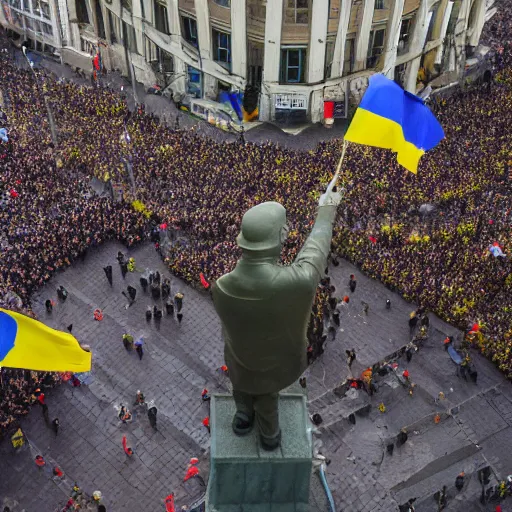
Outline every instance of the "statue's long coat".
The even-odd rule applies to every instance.
[[[225,360],[234,389],[255,395],[278,392],[295,382],[307,367],[307,340],[306,333],[316,289],[326,267],[332,235],[332,227],[336,211],[336,206],[323,206],[318,209],[317,219],[312,231],[293,264],[289,266],[281,266],[268,258],[241,258],[233,271],[221,277],[212,288],[215,308],[222,322],[225,345]]]

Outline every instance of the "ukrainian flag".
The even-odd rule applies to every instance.
[[[421,98],[405,91],[393,81],[380,74],[375,74],[370,78],[369,85],[355,114],[345,136],[346,141],[388,149],[397,153],[397,159],[399,163],[411,172],[416,173],[420,158],[427,151],[435,147],[444,137],[444,132],[440,124]]]
[[[55,330],[36,320],[18,313],[0,308],[0,367],[7,367],[27,369],[36,371],[71,372],[88,372],[91,368],[92,354],[82,349],[76,339],[71,334]]]

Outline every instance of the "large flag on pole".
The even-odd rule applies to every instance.
[[[411,172],[416,173],[420,158],[427,151],[435,147],[444,137],[444,132],[440,124],[422,99],[404,90],[393,81],[380,74],[376,74],[370,78],[369,85],[354,116],[345,136],[345,140],[366,145],[389,149],[397,153],[397,159],[399,163]]]
[[[77,340],[69,333],[55,330],[36,320],[22,314],[0,308],[0,367],[7,367],[27,369],[36,371],[73,372],[87,372],[91,370],[91,364],[92,354],[82,349]]]

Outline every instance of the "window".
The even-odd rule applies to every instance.
[[[114,14],[108,9],[107,8],[109,27],[110,25],[110,34],[111,44],[114,44],[118,42],[118,27],[116,23],[114,18],[116,18]]]
[[[429,42],[431,40],[434,27],[438,10],[438,5],[436,5],[429,14],[430,20],[426,37],[425,42]]]
[[[385,0],[375,0],[375,9],[377,10],[381,10],[386,8],[385,4]]]
[[[169,23],[166,5],[158,0],[154,0],[154,18],[155,28],[159,31],[165,34],[169,34],[170,32],[169,27]]]
[[[195,68],[188,66],[188,93],[195,96],[195,97],[200,98],[201,96],[201,75],[200,71]]]
[[[400,55],[407,53],[409,45],[409,40],[411,24],[411,18],[406,18],[408,19],[403,19],[401,24],[399,38],[397,54]]]
[[[334,53],[335,42],[333,41],[327,41],[326,48],[325,59],[325,63],[324,78],[328,80],[331,76],[332,64]]]
[[[340,10],[338,6],[334,6],[332,4],[329,10],[329,19],[338,19],[340,14]]]
[[[32,22],[31,18],[27,17],[25,17],[25,25],[26,29],[31,30],[33,29]]]
[[[377,64],[379,58],[383,51],[385,38],[385,29],[381,29],[377,30],[372,30],[370,34],[369,44],[368,49],[367,68],[374,68]]]
[[[50,11],[50,7],[48,3],[42,2],[40,4],[42,17],[48,19],[48,20],[51,19]]]
[[[173,59],[172,55],[167,52],[163,50],[157,46],[156,49],[157,58],[159,67],[159,71],[162,73],[173,73]]]
[[[21,0],[10,0],[10,5],[15,8],[21,10]]]
[[[187,17],[182,17],[183,29],[183,34],[186,41],[194,46],[198,47],[197,28],[197,23],[195,19]]]
[[[86,0],[76,0],[76,4],[77,18],[79,23],[90,24],[89,13]]]
[[[229,65],[231,62],[231,54],[230,50],[231,46],[231,38],[230,34],[218,31],[213,29],[212,33],[213,37],[213,42],[214,58],[217,62]]]
[[[41,23],[43,33],[50,36],[53,36],[53,29],[51,25],[46,23]]]
[[[459,13],[461,6],[461,0],[455,0],[450,16],[450,17],[447,29],[447,35],[455,34],[456,29],[456,25],[458,18]]]
[[[30,0],[23,0],[23,10],[27,11],[25,12],[30,12]]]
[[[134,27],[130,25],[123,21],[123,27],[124,43],[130,52],[138,53],[137,48],[137,44],[136,35]]]
[[[346,76],[352,72],[353,63],[354,59],[354,39],[346,39],[345,43],[344,60],[342,74],[342,76]]]
[[[220,6],[229,8],[230,6],[230,0],[214,0],[215,3]]]
[[[121,5],[130,12],[132,12],[132,0],[121,0]]]
[[[292,48],[290,49],[283,49],[281,52],[281,82],[286,83],[304,83],[306,48]]]
[[[285,24],[309,24],[309,0],[285,0]]]
[[[406,64],[402,64],[397,66],[396,65],[394,72],[394,81],[399,85],[402,87],[404,86],[405,82]]]

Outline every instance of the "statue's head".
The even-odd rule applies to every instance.
[[[237,238],[237,243],[239,247],[248,252],[267,253],[279,255],[283,244],[287,237],[288,232],[288,228],[286,224],[286,210],[282,205],[276,202],[264,202],[252,208],[245,213],[242,220],[241,231]]]

